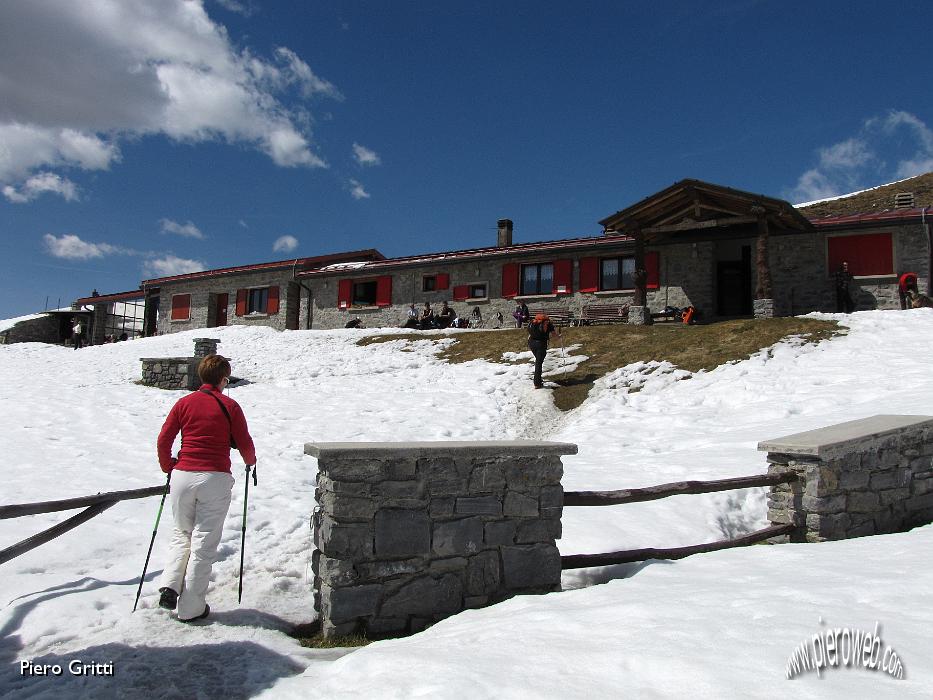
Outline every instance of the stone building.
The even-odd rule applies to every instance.
[[[146,297],[146,319],[147,335],[230,325],[264,325],[281,330],[317,327],[310,313],[308,290],[297,277],[299,273],[322,266],[351,261],[359,263],[384,259],[382,254],[373,249],[210,270],[146,280],[141,285]]]
[[[593,304],[636,304],[638,268],[644,269],[644,303],[651,312],[693,305],[708,319],[748,316],[794,315],[814,311],[836,311],[835,272],[846,261],[853,278],[850,289],[857,309],[898,308],[897,277],[907,271],[918,273],[923,291],[930,289],[930,223],[927,210],[908,198],[897,208],[891,194],[888,209],[810,218],[785,201],[694,180],[684,180],[600,221],[605,230],[602,236],[513,245],[511,220],[499,220],[497,246],[324,267],[297,274],[308,285],[316,328],[339,328],[350,318],[359,317],[366,327],[399,325],[409,304],[452,302],[458,315],[468,316],[476,305],[486,319],[500,311],[508,321],[517,300],[532,307],[581,315],[585,306]]]
[[[853,278],[850,288],[856,309],[899,308],[898,276],[909,271],[919,275],[921,292],[930,292],[931,240],[930,206],[933,202],[933,173],[845,197],[795,208],[785,201],[688,178],[602,219],[603,235],[530,243],[513,243],[513,221],[500,219],[495,246],[387,259],[375,249],[206,271],[143,281],[141,288],[146,300],[145,335],[233,324],[259,324],[281,329],[338,329],[357,316],[365,327],[400,325],[410,304],[449,302],[459,316],[468,317],[476,307],[486,320],[501,312],[508,326],[516,302],[525,302],[532,308],[581,315],[591,305],[631,305],[640,319],[669,307],[695,306],[706,320],[748,316],[793,315],[814,311],[836,311],[835,272],[845,261]]]

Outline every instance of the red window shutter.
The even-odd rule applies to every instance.
[[[580,260],[580,292],[594,292],[598,291],[599,279],[599,260],[594,257],[587,257]]]
[[[647,274],[646,289],[659,289],[659,253],[655,251],[649,251],[645,253],[644,260]]]
[[[338,284],[338,301],[337,305],[338,309],[350,309],[352,298],[352,279],[341,279]]]
[[[558,294],[568,294],[573,292],[573,286],[572,282],[573,272],[573,261],[568,259],[554,261],[553,265],[554,275],[554,291]]]
[[[505,298],[511,298],[518,295],[519,271],[519,265],[515,263],[505,263],[502,268],[502,296]]]
[[[469,285],[458,285],[453,288],[453,301],[463,301],[469,298],[469,292],[470,288]]]
[[[172,296],[171,320],[186,320],[190,318],[190,294],[180,294]]]
[[[871,234],[827,237],[829,274],[834,274],[844,262],[848,263],[849,271],[852,275],[861,276],[894,274],[892,236],[891,232]]]
[[[449,274],[443,273],[438,273],[436,276],[436,290],[445,290],[449,288]]]
[[[277,314],[279,311],[279,302],[280,286],[274,286],[269,288],[268,294],[267,313],[270,314]]]
[[[247,309],[247,289],[238,289],[236,295],[236,303],[235,312],[237,316],[242,316],[246,315]]]
[[[382,276],[377,279],[376,306],[381,307],[387,307],[392,305],[391,295],[392,281],[392,276]]]

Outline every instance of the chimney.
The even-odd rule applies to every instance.
[[[894,200],[894,209],[914,208],[914,192],[906,192],[904,193],[896,193]]]
[[[497,223],[498,228],[497,247],[508,247],[512,245],[513,222],[509,219],[500,219]]]

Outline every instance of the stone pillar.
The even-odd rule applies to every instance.
[[[648,306],[630,306],[628,313],[628,324],[633,325],[651,325],[652,321],[650,310]]]
[[[220,342],[220,339],[204,338],[195,338],[194,341],[195,346],[194,355],[195,357],[202,358],[217,353],[217,346]]]
[[[880,415],[759,443],[759,450],[768,450],[769,473],[792,470],[801,474],[802,482],[773,486],[769,495],[769,519],[772,524],[796,524],[800,529],[791,540],[814,542],[896,532],[933,521],[933,417]]]
[[[110,308],[110,304],[102,302],[94,303],[94,309],[90,318],[90,327],[87,331],[87,340],[90,345],[99,345],[104,343],[106,332],[106,322],[108,314]]]
[[[770,298],[763,299],[753,299],[753,310],[755,318],[772,318],[775,316],[774,309],[774,300]]]
[[[315,599],[325,637],[362,633],[372,637],[397,636],[419,631],[434,622],[468,608],[482,607],[520,593],[544,593],[560,589],[561,563],[555,541],[560,537],[563,499],[561,455],[577,453],[574,444],[527,441],[486,442],[344,443],[308,443],[304,451],[318,460],[313,560]]]

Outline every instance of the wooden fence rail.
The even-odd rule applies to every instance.
[[[564,493],[564,506],[603,506],[648,501],[675,495],[708,493],[749,487],[768,486],[796,481],[798,477],[796,472],[789,471],[780,473],[706,481],[688,481],[676,482],[649,487],[611,491],[581,491]]]
[[[14,505],[0,506],[0,519],[5,519],[37,514],[80,508],[105,502],[135,499],[161,495],[165,487],[162,485],[154,487],[105,493],[100,493],[95,495],[62,500]]]
[[[44,531],[0,551],[0,565],[53,539],[77,527],[121,501],[161,495],[165,491],[166,485],[139,489],[113,492],[77,498],[37,503],[0,506],[0,519],[14,518],[29,515],[75,509],[88,506],[84,511]]]
[[[561,566],[563,570],[637,562],[652,559],[674,560],[696,554],[749,545],[778,536],[791,534],[796,526],[788,524],[771,526],[737,538],[690,546],[665,549],[646,548],[599,554],[591,554],[569,555],[561,557]]]

